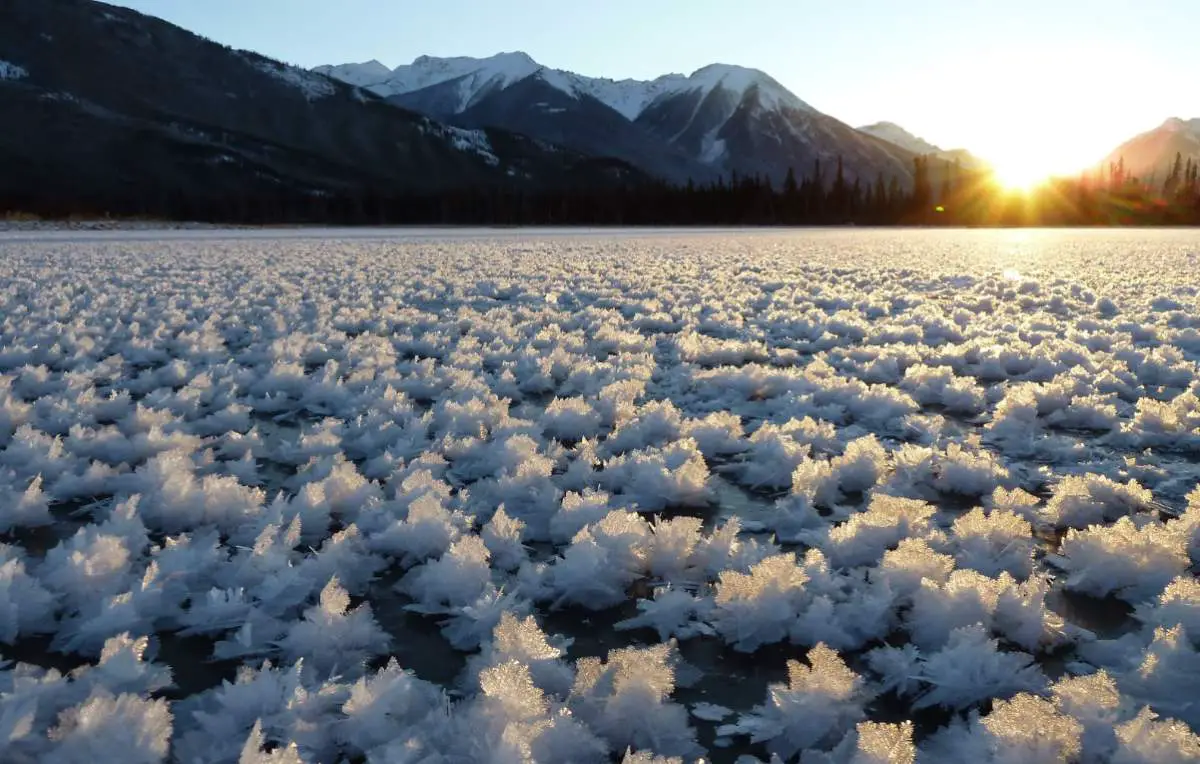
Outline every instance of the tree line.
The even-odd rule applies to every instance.
[[[1123,160],[1075,178],[1058,178],[1027,192],[1014,192],[999,185],[990,172],[928,157],[914,158],[912,178],[849,179],[840,160],[814,163],[805,173],[790,170],[778,186],[763,176],[737,176],[703,184],[646,183],[608,188],[534,191],[500,187],[464,189],[433,194],[417,194],[370,186],[332,191],[292,188],[285,185],[204,196],[175,189],[166,193],[131,193],[122,197],[77,199],[31,194],[0,197],[0,212],[22,212],[45,218],[102,217],[178,220],[238,224],[402,225],[427,224],[470,225],[936,225],[981,226],[1200,225],[1200,163],[1178,155],[1158,180],[1157,173],[1143,180],[1126,171]]]

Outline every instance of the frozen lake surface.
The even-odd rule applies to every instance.
[[[946,762],[1200,762],[1200,381],[1200,232],[1188,230],[670,230],[262,229],[258,230],[0,231],[0,762],[646,762],[661,761]]]

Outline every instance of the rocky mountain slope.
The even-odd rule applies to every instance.
[[[1169,173],[1177,153],[1185,163],[1189,159],[1200,162],[1200,118],[1187,120],[1172,117],[1156,128],[1133,137],[1116,148],[1103,161],[1104,168],[1123,161],[1126,173],[1146,179],[1153,175],[1161,182]]]
[[[898,146],[918,155],[930,155],[938,159],[951,163],[957,162],[963,169],[981,169],[987,166],[986,162],[965,149],[944,149],[916,136],[899,125],[885,121],[857,128],[858,130]]]
[[[518,51],[485,58],[437,58],[424,56],[390,71],[378,62],[319,67],[316,71],[363,87],[396,103],[464,127],[499,126],[588,153],[606,152],[672,181],[703,180],[734,174],[762,174],[781,181],[790,167],[803,176],[817,160],[830,167],[841,155],[848,178],[872,179],[879,173],[908,180],[913,153],[907,149],[857,130],[809,105],[763,71],[724,64],[706,66],[689,75],[668,74],[649,81],[594,78],[547,67]]]
[[[12,198],[143,199],[159,194],[212,197],[224,194],[253,194],[281,188],[306,189],[316,193],[373,186],[416,192],[485,185],[587,185],[641,176],[618,163],[595,163],[585,156],[497,130],[471,130],[443,125],[338,80],[214,43],[151,16],[89,0],[6,0],[0,6],[0,108],[5,124],[0,133],[0,193]]]

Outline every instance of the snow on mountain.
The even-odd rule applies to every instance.
[[[714,64],[702,68],[693,73],[679,90],[701,90],[705,96],[713,90],[720,88],[741,95],[752,88],[757,88],[760,104],[768,110],[777,110],[785,108],[812,112],[813,108],[798,98],[770,76],[760,70],[725,64]]]
[[[332,66],[328,65],[315,67],[314,71],[362,88],[371,89],[375,86],[388,80],[392,74],[392,70],[376,60],[363,63]]]
[[[914,135],[895,123],[883,121],[857,128],[859,131],[901,147],[916,154],[942,154],[942,149]]]
[[[327,78],[307,70],[271,61],[252,61],[253,65],[261,71],[299,89],[307,99],[311,101],[331,96],[336,92],[336,85]]]
[[[470,130],[448,125],[444,125],[431,121],[423,127],[423,132],[435,134],[448,139],[453,146],[458,150],[478,155],[488,164],[492,166],[499,166],[499,159],[494,152],[489,138],[483,130]]]
[[[719,88],[739,96],[756,86],[762,105],[768,109],[788,108],[809,111],[813,109],[764,72],[739,66],[715,64],[701,68],[691,75],[669,74],[650,80],[594,78],[543,66],[523,52],[509,52],[485,58],[420,56],[411,63],[389,71],[378,62],[317,67],[318,72],[370,90],[385,97],[409,93],[447,82],[460,80],[458,111],[463,110],[492,90],[506,88],[533,75],[572,97],[590,96],[612,108],[629,120],[634,120],[656,99],[699,90],[702,97]]]
[[[201,208],[237,193],[251,199],[260,195],[319,196],[359,184],[385,186],[397,193],[423,193],[501,183],[507,188],[604,184],[608,178],[639,177],[618,163],[581,167],[578,154],[494,129],[485,133],[427,128],[429,117],[400,109],[384,108],[364,91],[317,72],[207,42],[186,30],[130,10],[87,0],[3,0],[0,4],[0,155],[18,162],[0,162],[0,198],[27,199],[32,206],[50,200],[108,199],[116,211],[142,198],[162,199],[160,188],[171,188],[176,202]],[[391,70],[377,62],[344,68],[343,76],[392,76]],[[0,412],[6,404],[4,374],[0,369]],[[33,187],[23,167],[38,169]],[[0,422],[0,450],[7,444],[5,426]],[[87,61],[87,66],[60,66],[68,60]],[[4,601],[4,573],[0,569],[0,601]],[[12,760],[0,741],[0,761]],[[7,507],[0,490],[0,517]]]
[[[523,52],[501,53],[485,59],[465,57],[441,58],[419,56],[411,65],[396,67],[387,83],[391,94],[411,92],[439,83],[463,78],[464,107],[485,89],[491,87],[504,88],[533,74],[543,67]]]
[[[427,56],[419,56],[412,63],[389,70],[377,61],[365,63],[318,67],[316,71],[364,88],[384,97],[413,92],[446,82],[459,81],[459,96],[457,110],[462,111],[483,94],[495,88],[505,88],[535,73],[543,67],[525,53],[509,52],[482,59],[466,57],[439,58]]]
[[[543,68],[537,75],[544,81],[572,97],[589,96],[609,106],[626,118],[632,121],[652,102],[660,96],[679,91],[690,79],[682,74],[670,74],[648,81],[631,79],[617,80],[588,77],[561,70]]]
[[[28,73],[24,68],[15,64],[6,61],[0,60],[0,80],[17,80],[25,78]]]
[[[361,84],[398,106],[467,128],[495,126],[594,156],[611,156],[627,161],[652,175],[678,182],[711,180],[726,174],[765,175],[781,183],[789,168],[813,167],[814,162],[844,156],[847,178],[908,177],[911,158],[898,147],[875,140],[816,110],[762,70],[721,63],[707,65],[689,74],[670,73],[650,80],[596,78],[543,66],[525,53],[511,52],[484,58],[422,56],[377,81],[382,69],[375,63],[321,68],[322,73]]]

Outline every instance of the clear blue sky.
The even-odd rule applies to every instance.
[[[117,3],[157,16],[224,43],[306,66],[378,59],[392,68],[423,54],[485,56],[501,51],[523,50],[545,65],[594,76],[650,78],[668,72],[688,73],[710,62],[732,63],[763,69],[816,108],[854,125],[888,119],[943,147],[963,146],[1000,162],[1036,154],[1036,162],[1067,166],[1095,160],[1127,138],[1173,116],[1200,117],[1199,0],[589,0],[129,0]]]

